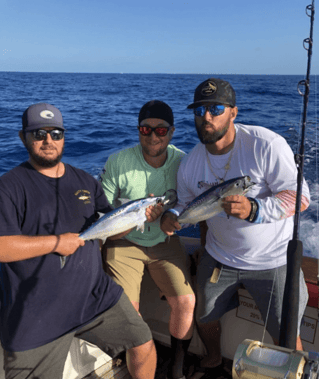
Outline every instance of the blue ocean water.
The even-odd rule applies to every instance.
[[[1,127],[0,142],[1,150],[0,175],[27,159],[27,154],[18,136],[18,132],[21,128],[21,115],[29,105],[39,102],[48,102],[58,107],[62,112],[67,130],[64,161],[97,176],[109,155],[115,151],[138,143],[137,121],[139,109],[147,101],[157,99],[167,102],[174,111],[176,129],[172,143],[187,153],[199,142],[194,126],[193,113],[185,108],[192,102],[194,90],[198,84],[210,75],[163,74],[104,74],[0,72],[0,123]],[[297,91],[297,83],[305,77],[300,76],[258,75],[217,75],[231,83],[236,91],[239,111],[237,122],[267,127],[285,137],[295,153],[298,151],[302,110],[302,98]],[[308,109],[305,151],[305,176],[310,188],[312,201],[308,210],[302,214],[300,226],[300,236],[303,241],[305,254],[319,257],[319,225],[318,218],[319,198],[318,115],[316,109],[319,83],[317,76],[312,76]]]

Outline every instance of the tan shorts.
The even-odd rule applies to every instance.
[[[172,236],[164,242],[151,247],[142,247],[126,240],[121,240],[107,241],[107,248],[103,248],[103,261],[106,262],[105,267],[106,271],[117,283],[123,287],[125,292],[131,301],[139,302],[140,298],[140,290],[144,269],[146,268],[160,291],[160,296],[172,297],[190,294],[194,294],[191,283],[191,277],[189,269],[189,257],[184,250],[181,244],[178,236]]]

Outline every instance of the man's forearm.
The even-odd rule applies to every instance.
[[[14,262],[45,255],[55,252],[67,256],[72,254],[77,250],[79,246],[84,246],[85,241],[79,238],[78,234],[72,233],[66,233],[59,235],[37,236],[27,236],[23,235],[5,236],[0,236],[0,262]]]

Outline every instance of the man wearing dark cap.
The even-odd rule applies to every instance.
[[[103,270],[98,240],[84,242],[78,234],[95,221],[97,212],[107,212],[111,209],[99,182],[88,174],[61,161],[64,145],[65,129],[60,111],[50,104],[40,103],[30,106],[24,113],[22,119],[23,128],[19,135],[29,154],[29,160],[0,177],[0,202],[1,322],[1,343],[4,349],[4,365],[6,378],[62,379],[65,360],[73,338],[80,338],[96,345],[109,355],[114,356],[126,349],[128,357],[128,368],[133,378],[140,379],[155,378],[156,353],[150,330],[135,310],[122,289]]]
[[[286,270],[286,259],[287,245],[292,235],[295,206],[297,172],[292,151],[283,137],[263,127],[238,124],[234,124],[238,112],[235,91],[229,83],[221,79],[211,78],[200,84],[195,91],[194,102],[187,107],[194,110],[195,124],[200,141],[182,162],[178,172],[178,203],[175,208],[163,215],[161,222],[162,230],[169,235],[182,226],[177,222],[177,215],[188,203],[203,192],[203,182],[210,186],[220,184],[227,180],[248,175],[255,184],[249,191],[247,197],[238,195],[224,197],[222,206],[224,211],[207,220],[208,228],[206,238],[205,251],[201,257],[197,270],[197,298],[196,319],[200,335],[207,349],[208,354],[202,361],[193,378],[200,379],[231,377],[223,368],[220,350],[220,330],[219,319],[224,313],[238,306],[237,289],[242,283],[253,297],[265,321],[266,327],[276,343],[279,339],[280,321]],[[307,301],[307,289],[301,272],[300,289],[299,327]],[[309,190],[305,181],[303,182],[302,211],[309,206]],[[302,349],[300,336],[297,341],[297,348]],[[270,296],[272,301],[267,315]]]
[[[158,222],[146,223],[144,232],[133,230],[122,234],[122,239],[113,241],[107,240],[107,249],[106,260],[107,271],[124,289],[135,308],[139,311],[140,293],[140,287],[144,270],[146,267],[163,296],[165,296],[171,309],[169,328],[171,336],[171,344],[173,352],[168,374],[168,379],[178,379],[183,378],[183,361],[192,336],[195,299],[191,285],[191,278],[187,266],[187,257],[183,250],[177,235],[169,238],[161,231],[158,218]],[[125,149],[109,157],[101,174],[102,187],[110,204],[115,207],[119,206],[119,198],[134,200],[140,198],[146,197],[152,194],[156,196],[163,195],[167,190],[176,189],[176,174],[181,160],[185,153],[170,144],[175,128],[172,109],[165,103],[156,99],[145,104],[141,109],[139,114],[138,127],[140,144],[134,147]]]

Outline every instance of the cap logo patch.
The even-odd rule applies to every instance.
[[[41,117],[46,119],[50,119],[54,118],[54,113],[52,111],[48,110],[43,110],[40,114]]]
[[[202,88],[201,93],[204,96],[210,96],[214,94],[217,90],[217,85],[213,82],[208,82],[206,86]]]

